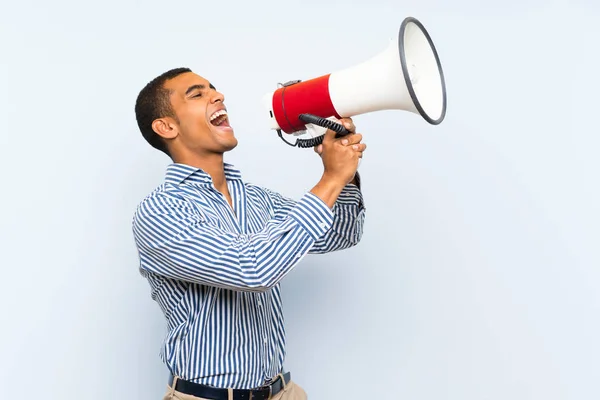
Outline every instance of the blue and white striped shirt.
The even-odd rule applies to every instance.
[[[149,280],[152,299],[158,303],[167,320],[168,332],[159,355],[172,373],[184,379],[216,387],[251,388],[265,384],[282,371],[285,354],[285,332],[279,281],[307,254],[329,252],[354,246],[361,239],[365,214],[361,190],[352,183],[346,186],[332,210],[317,196],[309,192],[296,202],[270,190],[242,181],[240,172],[229,164],[225,164],[226,181],[232,197],[233,209],[213,184],[210,175],[195,167],[175,163],[168,166],[165,181],[140,203],[133,218],[133,233],[138,250],[141,274]]]

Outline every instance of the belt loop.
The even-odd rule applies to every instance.
[[[226,389],[228,390],[228,400],[233,400],[233,389],[231,388]]]
[[[173,381],[171,385],[171,387],[170,394],[171,398],[175,398],[175,395],[174,395],[176,384],[177,384],[178,376],[174,375],[173,377]]]
[[[278,375],[280,378],[282,382],[283,386],[283,389],[285,392],[286,388],[286,383],[284,378],[283,373],[279,373]]]

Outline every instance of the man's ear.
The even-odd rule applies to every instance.
[[[167,117],[168,118],[159,118],[153,121],[152,126],[153,130],[160,136],[165,139],[171,139],[175,138],[178,134],[178,128],[172,119]]]

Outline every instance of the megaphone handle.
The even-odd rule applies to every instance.
[[[317,125],[334,131],[337,133],[336,137],[338,138],[352,133],[346,129],[343,125],[331,120],[327,119],[311,114],[304,113],[299,115],[299,119],[305,123],[309,123]]]

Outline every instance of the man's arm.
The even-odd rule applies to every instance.
[[[333,216],[333,221],[331,227],[321,236],[316,240],[314,244],[308,252],[310,254],[321,254],[346,249],[359,243],[362,237],[365,217],[365,210],[362,193],[360,189],[360,178],[358,172],[353,180],[343,188],[332,208]],[[284,220],[289,212],[296,206],[297,202],[276,192],[266,189],[262,189],[266,191],[273,205],[275,215],[275,219],[280,221]]]
[[[324,201],[313,193],[308,193],[292,207],[286,217],[280,220],[271,220],[261,231],[254,234],[239,234],[226,231],[206,221],[184,200],[173,194],[162,192],[157,192],[142,202],[136,211],[133,222],[133,230],[142,269],[171,278],[220,287],[249,291],[260,291],[269,289],[282,279],[302,258],[319,238],[332,226],[333,213]]]
[[[350,145],[342,144],[340,139],[336,139],[334,131],[328,130],[323,139],[323,155],[324,171],[321,179],[290,211],[282,220],[270,220],[260,232],[252,234],[238,234],[223,230],[205,220],[186,202],[173,193],[156,192],[143,201],[136,211],[133,222],[133,231],[140,259],[140,268],[171,278],[238,290],[257,291],[267,290],[279,282],[302,258],[322,235],[330,229],[333,223],[333,207],[346,185],[355,175],[359,159],[367,145],[359,144],[360,136],[350,135],[355,144]]]
[[[340,194],[333,208],[334,218],[331,228],[315,242],[313,246],[309,251],[310,254],[321,254],[346,249],[354,246],[358,244],[362,238],[366,211],[363,196],[360,187],[360,179],[357,172],[355,179],[350,184],[346,185]]]
[[[320,238],[311,249],[309,253],[320,254],[345,249],[356,245],[362,238],[365,215],[365,211],[361,189],[360,176],[356,170],[358,164],[357,162],[354,174],[350,180],[344,187],[333,207],[334,215],[334,221],[331,229],[327,231],[325,235]],[[352,133],[336,140],[343,145],[354,148],[359,151],[359,159],[367,146],[362,142],[362,135],[356,132],[356,127],[351,118],[343,118],[339,121],[344,127]],[[326,163],[327,153],[327,149],[331,147],[330,143],[327,139],[328,133],[330,136],[332,131],[328,130],[322,144],[315,146],[314,150],[323,160],[324,164]]]

